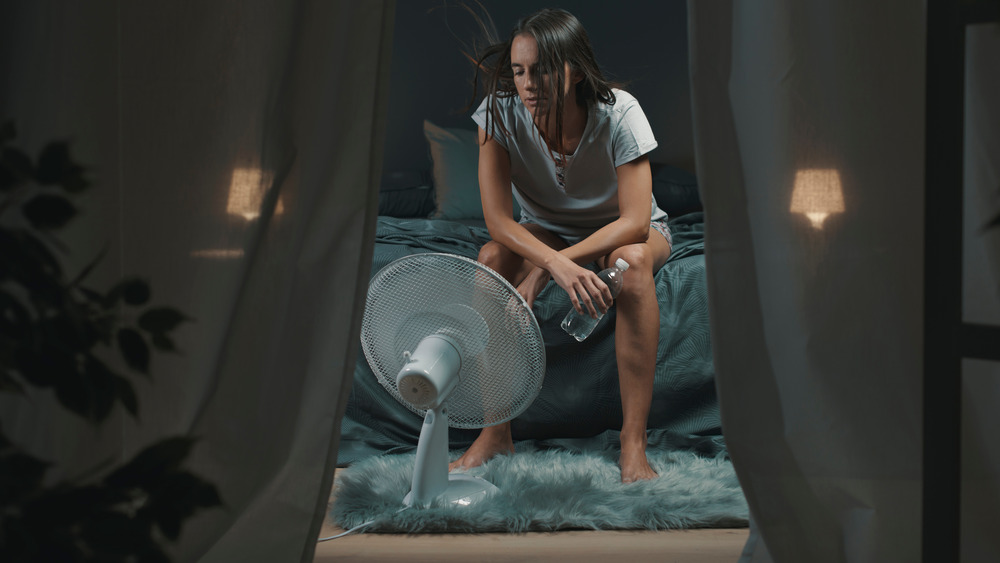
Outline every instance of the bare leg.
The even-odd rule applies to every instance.
[[[623,423],[620,436],[621,446],[620,462],[623,483],[656,478],[657,474],[651,467],[646,456],[646,429],[652,398],[659,330],[659,311],[655,291],[654,274],[665,262],[670,252],[670,246],[659,233],[651,229],[649,240],[645,243],[624,247],[610,254],[609,263],[620,256],[631,264],[625,275],[622,293],[617,297],[616,349],[623,414]]]
[[[449,464],[449,471],[480,466],[496,455],[514,453],[514,448],[510,422],[484,428],[474,442],[462,456]],[[516,287],[527,275],[533,265],[501,245],[492,241],[484,245],[479,254],[478,261],[490,267]],[[561,239],[537,225],[525,225],[541,241],[555,248],[560,249],[566,246]]]
[[[484,428],[474,442],[459,459],[449,464],[449,471],[476,467],[481,465],[493,457],[497,455],[514,453],[514,448],[511,431],[511,426],[509,422]]]

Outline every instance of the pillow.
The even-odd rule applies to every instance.
[[[665,211],[669,216],[674,217],[689,213],[703,210],[696,177],[692,174],[682,169],[665,164],[657,163],[652,163],[653,194],[659,208]]]
[[[424,120],[424,132],[430,148],[436,205],[435,218],[450,219],[483,219],[483,214],[478,181],[478,148],[477,133],[472,130],[443,128]]]
[[[383,174],[379,196],[379,203],[378,214],[401,218],[426,217],[434,210],[433,190],[429,176],[426,172],[418,171],[392,172]]]
[[[403,218],[426,218],[434,209],[433,190],[431,186],[426,185],[390,190],[381,190],[379,194],[379,200],[378,215],[382,215]]]

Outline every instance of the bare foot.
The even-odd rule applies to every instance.
[[[621,478],[623,483],[631,483],[641,480],[651,480],[657,478],[658,475],[649,464],[645,451],[645,441],[644,439],[639,443],[630,443],[624,440],[622,442],[622,449],[619,461],[621,469]]]
[[[478,437],[464,454],[460,458],[449,464],[449,471],[478,467],[498,454],[513,454],[514,447],[509,423],[484,428]]]

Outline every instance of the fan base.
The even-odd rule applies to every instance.
[[[457,473],[448,475],[448,485],[444,492],[440,493],[423,506],[452,504],[462,506],[472,505],[499,490],[495,485],[481,478],[465,474]],[[412,491],[404,497],[403,502],[406,507],[414,506]]]

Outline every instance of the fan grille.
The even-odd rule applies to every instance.
[[[410,410],[422,416],[426,411],[415,408],[401,397],[396,387],[396,377],[405,362],[404,353],[412,351],[425,336],[436,333],[446,334],[457,341],[462,351],[460,382],[446,400],[450,426],[458,428],[479,428],[507,422],[525,410],[540,390],[545,368],[545,349],[537,322],[526,302],[508,282],[493,270],[471,259],[449,254],[424,253],[398,259],[379,271],[370,283],[361,333],[362,347],[372,369],[382,386]]]

